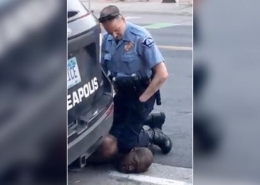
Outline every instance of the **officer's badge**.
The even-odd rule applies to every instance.
[[[145,37],[143,40],[142,44],[147,47],[150,48],[154,45],[154,40],[150,37]]]
[[[124,47],[125,50],[128,51],[134,46],[132,42],[127,42]]]

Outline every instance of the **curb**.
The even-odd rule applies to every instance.
[[[192,10],[190,11],[185,10],[188,9],[192,9],[193,5],[191,4],[181,4],[179,8],[175,7],[171,11],[170,13],[168,8],[168,11],[159,10],[159,11],[155,9],[156,10],[147,10],[148,6],[147,6],[146,10],[140,9],[138,10],[132,9],[129,7],[131,9],[125,9],[125,7],[121,9],[119,5],[118,7],[122,13],[131,14],[137,13],[141,14],[156,15],[167,15],[184,16],[191,16],[193,15]],[[102,6],[99,4],[93,4],[91,10],[98,13],[100,12],[103,6],[102,4]],[[109,4],[111,3],[104,3],[104,6]],[[115,2],[114,4],[116,4]]]
[[[139,13],[137,14],[153,15],[167,15],[182,16],[192,16],[192,13],[186,12],[177,13],[171,12],[161,12],[145,11],[133,11],[125,10],[127,11],[122,10],[121,13],[124,14],[134,14]],[[93,12],[99,14],[100,12],[100,10],[92,10],[90,11],[95,11]]]

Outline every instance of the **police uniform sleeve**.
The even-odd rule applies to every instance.
[[[164,59],[161,53],[153,39],[150,35],[145,37],[140,38],[139,49],[139,53],[142,57],[144,60],[144,61],[149,69],[153,68],[155,65],[161,62],[164,62]]]

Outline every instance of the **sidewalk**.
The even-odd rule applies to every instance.
[[[101,9],[108,5],[116,5],[120,10],[123,14],[129,13],[134,14],[132,13],[143,14],[150,14],[169,15],[188,16],[192,16],[193,11],[192,4],[190,3],[185,3],[191,1],[187,0],[180,0],[180,4],[178,5],[175,3],[161,3],[161,0],[151,0],[148,2],[141,2],[134,0],[129,0],[125,2],[119,2],[115,0],[93,0],[95,1],[90,1],[90,7],[92,11],[93,9],[95,13],[100,13]],[[82,0],[82,1],[88,8],[88,0]]]

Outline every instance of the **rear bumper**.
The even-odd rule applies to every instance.
[[[80,135],[80,136],[69,143],[68,144],[68,165],[69,165],[78,158],[82,155],[85,154],[86,158],[90,156],[97,148],[102,142],[105,135],[106,136],[107,135],[112,126],[113,118],[113,113],[111,114],[107,117],[106,113],[105,112],[89,129]],[[113,104],[110,105],[113,106]]]

